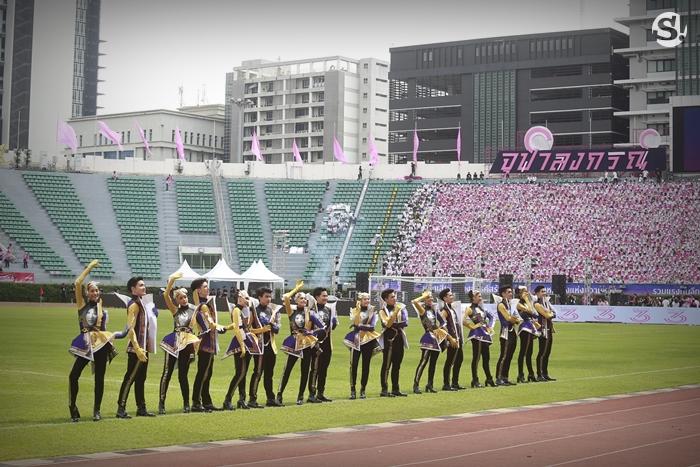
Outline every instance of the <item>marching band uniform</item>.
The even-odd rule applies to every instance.
[[[219,409],[214,406],[210,393],[210,383],[213,371],[214,356],[218,353],[219,348],[218,341],[218,331],[217,312],[214,298],[200,297],[196,289],[193,293],[193,300],[196,307],[196,322],[199,336],[201,340],[197,352],[197,371],[193,387],[192,412],[210,412]]]
[[[250,360],[252,355],[258,356],[262,355],[257,336],[250,331],[249,326],[249,321],[251,313],[249,307],[238,304],[231,311],[231,316],[232,324],[226,327],[227,330],[233,330],[234,334],[224,358],[233,355],[235,364],[235,373],[230,383],[225,399],[223,407],[226,410],[234,410],[231,401],[237,387],[240,395],[237,403],[237,407],[243,409],[250,409],[246,402],[246,375]],[[249,299],[243,290],[239,294],[239,298]]]
[[[523,371],[523,361],[527,363],[528,375],[527,382],[536,382],[537,380],[534,375],[532,363],[533,344],[534,336],[540,337],[539,324],[536,320],[536,312],[532,305],[529,293],[527,289],[521,289],[521,296],[516,308],[522,319],[518,329],[518,334],[520,338],[520,349],[518,359],[518,383],[526,383]]]
[[[164,294],[165,303],[172,314],[174,323],[173,332],[165,336],[159,345],[165,352],[163,372],[160,383],[159,414],[165,414],[165,401],[170,380],[176,363],[178,367],[178,378],[183,399],[183,410],[186,414],[190,411],[188,374],[191,361],[199,344],[200,340],[194,333],[196,308],[188,303],[183,306],[179,306],[174,303],[171,296],[172,287],[178,276],[171,276],[166,287]]]
[[[137,408],[137,416],[154,416],[154,414],[147,411],[146,406],[144,389],[148,365],[148,351],[155,351],[155,338],[157,334],[156,321],[151,321],[140,297],[133,295],[127,306],[127,325],[125,330],[129,341],[127,348],[128,359],[126,372],[119,393],[117,418],[131,418],[126,411],[126,405],[131,386],[135,384],[135,396]]]
[[[445,303],[441,311],[442,316],[446,323],[446,328],[449,335],[448,339],[451,344],[447,349],[447,354],[445,364],[443,368],[443,390],[450,391],[455,391],[464,388],[459,385],[459,374],[463,360],[463,330],[456,311],[452,306]],[[451,385],[450,382],[450,371],[451,373]]]
[[[316,346],[317,340],[312,331],[314,325],[323,326],[312,316],[308,307],[298,307],[293,311],[291,307],[291,299],[303,286],[303,282],[299,282],[293,290],[284,295],[284,305],[290,322],[290,335],[284,340],[281,348],[288,356],[283,375],[277,394],[277,400],[281,405],[283,401],[283,394],[292,370],[298,359],[301,359],[301,375],[297,401],[297,405],[302,405],[304,395],[308,382],[312,356],[312,347]]]
[[[496,385],[515,385],[508,380],[510,364],[517,345],[517,336],[515,332],[514,324],[519,323],[519,319],[511,314],[510,305],[509,300],[504,298],[502,302],[497,305],[497,313],[500,324],[500,353],[496,369]]]
[[[350,381],[351,389],[351,394],[350,399],[356,399],[356,387],[357,373],[360,357],[362,357],[362,369],[360,395],[360,399],[367,397],[365,392],[369,377],[371,359],[375,352],[381,351],[380,333],[375,330],[378,316],[373,306],[361,307],[359,301],[354,309],[352,309],[350,315],[351,327],[354,329],[344,337],[344,344],[350,349],[351,355]]]
[[[262,374],[264,387],[267,399],[266,406],[279,406],[273,390],[273,376],[276,359],[277,349],[275,339],[275,335],[279,333],[280,328],[279,323],[279,314],[273,311],[271,305],[265,306],[258,303],[251,315],[251,332],[257,335],[259,344],[262,354],[254,356],[254,367],[249,389],[249,399],[248,406],[254,408],[262,408],[263,406],[257,403],[257,391],[261,376]],[[265,326],[269,326],[270,330],[264,330]]]
[[[555,381],[556,379],[549,376],[548,369],[549,358],[553,342],[553,335],[555,331],[552,319],[557,316],[548,299],[541,298],[537,300],[534,306],[538,314],[538,321],[541,327],[540,330],[541,334],[538,338],[539,344],[539,350],[536,358],[537,378],[538,381]]]
[[[435,393],[434,384],[434,377],[437,360],[440,354],[446,347],[445,341],[446,341],[448,334],[445,328],[446,322],[440,313],[436,311],[434,306],[425,309],[421,303],[422,300],[425,300],[431,296],[430,292],[427,292],[412,301],[413,306],[417,311],[425,331],[420,340],[421,358],[417,367],[414,379],[413,388],[414,393],[420,394],[420,380],[426,365],[428,365],[428,381],[424,391],[431,393]]]
[[[106,331],[108,319],[108,311],[102,308],[102,301],[99,297],[97,302],[85,301],[82,294],[82,283],[91,270],[100,263],[95,260],[88,265],[75,282],[75,291],[80,333],[72,342],[69,351],[75,358],[74,364],[69,376],[69,407],[71,418],[76,423],[80,418],[76,403],[79,387],[79,377],[87,364],[92,363],[95,381],[93,418],[96,422],[101,419],[100,410],[104,389],[104,379],[107,363],[113,359],[117,353],[113,345],[113,339],[121,337]]]
[[[313,313],[317,320],[324,325],[321,327],[316,326],[313,332],[318,340],[317,350],[313,354],[313,358],[311,366],[311,373],[309,381],[309,389],[310,395],[308,401],[331,402],[331,399],[326,398],[324,394],[328,368],[332,357],[332,331],[337,327],[338,321],[336,316],[328,306],[325,305],[321,307],[315,306],[316,310]]]
[[[409,348],[407,336],[406,338],[405,329],[408,325],[408,313],[404,304],[397,302],[394,306],[384,305],[379,312],[383,329],[381,338],[383,342],[383,357],[381,371],[381,397],[406,396],[406,394],[400,391],[399,379],[400,369],[404,354],[404,350]],[[390,369],[391,373],[392,390],[390,394],[388,391],[388,378]]]
[[[489,350],[492,343],[491,331],[493,327],[495,319],[492,314],[485,310],[478,303],[471,303],[468,316],[465,319],[465,324],[470,330],[467,339],[471,341],[472,345],[472,358],[471,367],[472,377],[471,388],[481,387],[478,377],[478,366],[480,357],[483,361],[483,368],[486,378],[485,385],[495,387],[489,366],[490,354]]]

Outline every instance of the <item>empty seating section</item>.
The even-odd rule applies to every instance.
[[[290,247],[305,247],[307,243],[318,208],[322,201],[325,189],[325,182],[301,181],[303,182],[269,182],[265,184],[265,191],[270,221],[271,230],[289,230],[288,243]]]
[[[211,180],[194,180],[178,179],[176,183],[177,203],[179,231],[185,233],[216,233],[217,229],[215,205]]]
[[[411,195],[421,184],[377,181],[371,181],[368,186],[357,221],[342,264],[339,278],[341,282],[355,282],[355,272],[367,272],[374,273],[381,272],[382,258],[391,247],[398,225],[398,219]]]
[[[332,233],[327,230],[326,217],[319,228],[319,235],[316,244],[311,247],[311,255],[304,274],[304,278],[315,284],[329,284],[333,270],[335,256],[339,255],[343,244],[347,234],[347,230],[343,230],[336,233]],[[359,196],[362,190],[363,182],[351,181],[339,181],[337,185],[330,204],[347,204],[350,208],[351,213],[355,212]]]
[[[229,200],[231,208],[232,224],[238,255],[240,272],[245,271],[255,260],[262,259],[268,266],[267,254],[256,197],[254,185],[251,181],[242,181],[236,180],[228,183]]]
[[[27,220],[7,197],[0,191],[0,228],[22,249],[28,253],[35,262],[36,262],[50,274],[60,276],[72,276],[71,272],[67,267],[62,258],[55,254],[53,250],[49,248],[41,235],[31,226]],[[17,253],[16,247],[13,252]]]
[[[111,263],[91,223],[100,219],[89,219],[70,179],[63,174],[24,173],[23,178],[51,219],[73,250],[82,265],[86,265],[94,259],[100,260],[100,266],[93,271],[92,275],[96,277],[111,277],[114,273]]]
[[[133,274],[149,279],[160,279],[160,255],[155,183],[153,179],[143,178],[120,178],[116,180],[110,179],[107,182],[117,222],[120,228],[128,262]]]

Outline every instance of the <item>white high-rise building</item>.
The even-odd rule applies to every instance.
[[[225,162],[240,162],[256,158],[251,151],[252,133],[257,132],[263,156],[268,164],[294,160],[292,146],[295,139],[304,162],[319,163],[334,160],[333,137],[337,138],[349,162],[354,163],[369,161],[369,139],[374,138],[380,158],[385,160],[387,153],[388,121],[388,63],[372,58],[356,60],[338,56],[302,60],[277,62],[258,60],[245,61],[226,76],[226,119],[224,140]]]
[[[692,81],[697,82],[697,72],[688,70],[695,69],[699,58],[695,58],[698,40],[685,40],[695,48],[681,47],[664,47],[657,42],[652,29],[653,22],[660,13],[676,11],[681,17],[683,25],[688,23],[688,4],[693,22],[689,28],[689,33],[696,37],[700,23],[700,0],[629,0],[630,16],[615,19],[617,22],[629,27],[629,47],[613,51],[629,58],[629,79],[615,80],[615,84],[623,86],[629,90],[629,110],[615,112],[615,116],[629,118],[629,141],[616,146],[638,146],[641,132],[648,128],[656,129],[662,137],[662,145],[671,147],[670,122],[673,105],[673,96],[684,96],[696,94],[700,91],[700,84],[693,86],[687,85]]]

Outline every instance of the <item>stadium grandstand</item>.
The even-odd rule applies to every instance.
[[[477,180],[381,179],[310,181],[232,177],[213,184],[212,176],[176,176],[174,191],[165,189],[164,176],[56,173],[2,169],[0,175],[2,217],[0,244],[13,246],[11,268],[32,273],[37,283],[64,282],[76,275],[91,258],[101,259],[100,279],[107,283],[121,284],[133,274],[161,281],[180,266],[186,248],[201,249],[223,257],[237,273],[245,271],[258,259],[288,282],[302,276],[308,284],[354,289],[357,273],[428,276],[463,275],[497,281],[500,274],[511,273],[516,279],[548,282],[554,274],[565,274],[570,281],[608,283],[700,283],[696,253],[700,248],[700,234],[693,220],[700,217],[700,181],[690,178],[659,182],[630,176],[614,182],[590,178],[561,178],[542,180],[494,177]],[[274,232],[284,232],[285,245],[279,252],[273,248]],[[20,262],[26,251],[31,262],[25,270]],[[211,268],[196,263],[195,270],[202,274]]]

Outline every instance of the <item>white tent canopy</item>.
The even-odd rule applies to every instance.
[[[198,278],[202,276],[193,270],[188,263],[185,259],[182,264],[175,273],[179,272],[183,274],[180,280],[193,280]]]
[[[202,276],[209,280],[220,281],[239,281],[242,277],[231,269],[222,257],[213,268]]]
[[[239,277],[245,282],[245,286],[247,289],[247,284],[251,282],[266,283],[280,283],[284,287],[284,279],[270,271],[260,259],[254,263]]]

